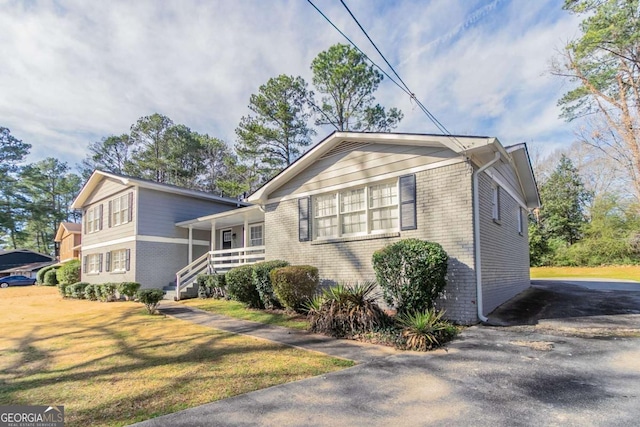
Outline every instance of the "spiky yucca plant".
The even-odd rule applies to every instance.
[[[370,331],[387,323],[387,316],[375,301],[379,296],[375,282],[367,281],[367,282],[348,284],[340,283],[328,289],[324,290],[322,294],[313,298],[306,306],[310,323],[311,331],[327,334],[336,337],[348,337],[364,331]]]
[[[406,313],[397,317],[397,321],[403,329],[402,336],[406,343],[406,348],[411,350],[426,351],[440,346],[450,339],[455,335],[456,331],[455,327],[448,322],[442,319],[445,313],[444,311],[438,311],[434,308],[421,312],[414,312]]]

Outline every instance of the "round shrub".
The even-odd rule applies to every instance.
[[[64,283],[59,283],[56,285],[60,294],[63,298],[67,296],[66,293],[66,287],[69,286],[68,284]]]
[[[137,292],[141,287],[140,283],[134,282],[122,282],[117,284],[117,290],[120,296],[125,296],[128,301],[134,298]]]
[[[258,292],[253,281],[253,270],[252,265],[247,265],[234,268],[225,273],[226,289],[230,297],[245,304],[248,308],[264,308]]]
[[[142,289],[137,292],[137,300],[144,304],[149,313],[150,314],[154,314],[158,307],[160,302],[164,296],[164,292],[160,289]]]
[[[56,269],[51,269],[44,274],[44,279],[43,284],[46,286],[55,286],[58,284],[57,275]]]
[[[446,277],[448,256],[444,250],[439,244],[415,239],[404,239],[375,252],[373,256],[373,265],[378,282],[383,291],[383,298],[387,304],[397,309],[399,314],[411,312],[423,312],[433,307],[437,298],[442,292],[446,284]]]
[[[270,273],[273,269],[288,266],[288,262],[281,260],[275,260],[271,261],[268,261],[256,263],[252,265],[253,269],[253,283],[257,290],[264,307],[268,309],[281,308],[281,305],[274,293],[270,277]]]
[[[312,266],[305,265],[301,266],[290,266],[273,269],[270,274],[271,281],[274,292],[278,299],[286,308],[298,311],[302,309],[304,304],[312,298],[318,286],[319,282],[318,269]]]
[[[85,282],[77,282],[77,283],[66,285],[65,290],[65,295],[68,297],[78,299],[85,299],[85,289],[89,284]]]
[[[103,302],[111,302],[116,300],[116,293],[117,285],[114,283],[105,283],[95,286],[97,299]]]
[[[47,272],[53,269],[57,269],[59,267],[55,265],[51,265],[42,268],[37,272],[36,277],[37,283],[41,285],[45,284],[45,280],[44,277]]]
[[[59,268],[57,270],[57,279],[59,283],[63,283],[70,284],[78,283],[80,279],[80,271],[81,265],[79,260],[75,259],[65,263]]]
[[[98,299],[97,288],[101,285],[93,284],[88,284],[84,289],[84,293],[85,299],[93,301],[97,301]]]

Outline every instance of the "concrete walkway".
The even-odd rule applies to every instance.
[[[389,347],[376,345],[347,340],[340,340],[304,331],[232,318],[208,312],[174,302],[163,302],[159,310],[164,314],[193,323],[229,332],[263,339],[306,350],[320,352],[331,356],[348,359],[360,363],[368,362],[383,357],[404,353]]]
[[[201,324],[363,362],[351,368],[232,397],[139,423],[138,427],[253,426],[367,426],[526,426],[637,426],[640,418],[640,317],[640,292],[593,291],[560,282],[545,283],[550,297],[540,299],[540,292],[530,292],[508,304],[535,308],[531,313],[523,309],[517,311],[536,320],[515,319],[514,326],[501,328],[478,326],[468,328],[444,350],[426,353],[398,352],[387,348],[328,338],[281,328],[228,319],[176,304],[165,304],[163,311],[173,316]],[[617,295],[609,303],[618,305],[624,300],[632,313],[596,316],[600,311],[584,314],[582,305],[597,308],[607,295]],[[561,304],[585,323],[576,328],[575,317],[553,317],[555,325],[535,324],[551,312],[563,314]],[[592,328],[593,316],[606,318],[610,325],[606,329]],[[576,299],[590,301],[581,304],[579,312],[572,308]],[[623,330],[611,328],[622,321]]]

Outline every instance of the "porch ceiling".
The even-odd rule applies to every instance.
[[[191,220],[176,223],[176,226],[186,228],[190,227],[194,229],[205,230],[211,230],[212,225],[215,221],[215,228],[225,228],[244,224],[246,222],[251,223],[264,222],[264,214],[261,210],[259,205],[250,206],[220,213],[201,217]]]

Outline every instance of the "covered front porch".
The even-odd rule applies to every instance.
[[[255,263],[264,260],[265,255],[264,236],[264,213],[258,205],[254,205],[177,223],[175,226],[188,229],[188,264],[176,273],[176,298],[180,300],[180,293],[193,284],[199,274],[208,274],[225,272],[234,267]],[[203,232],[208,236],[208,251],[194,259],[194,251],[201,247],[196,244],[202,244]]]

